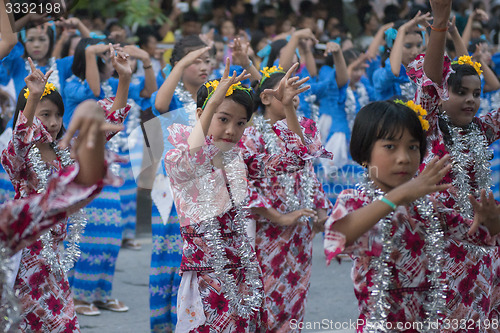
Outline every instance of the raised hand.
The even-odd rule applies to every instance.
[[[249,54],[249,42],[242,42],[240,38],[235,38],[233,44],[229,45],[232,50],[232,61],[234,65],[238,65],[244,68],[248,67],[249,63],[250,63]]]
[[[474,209],[475,214],[473,223],[469,229],[468,234],[471,235],[475,233],[478,229],[481,224],[487,227],[491,235],[496,235],[500,230],[500,205],[497,205],[492,192],[489,192],[488,196],[486,196],[486,190],[482,189],[480,197],[480,201],[478,201],[471,195],[469,195],[469,199]]]
[[[25,82],[30,93],[29,97],[30,96],[36,97],[40,99],[45,89],[45,86],[49,78],[53,71],[49,70],[45,75],[38,69],[36,67],[30,57],[28,57],[29,65],[30,63],[31,73],[25,78]]]
[[[217,88],[210,99],[207,103],[207,108],[209,105],[215,109],[222,103],[225,97],[226,93],[230,86],[237,83],[249,78],[251,74],[247,74],[245,69],[240,75],[236,75],[236,71],[233,71],[233,75],[229,77],[230,63],[229,58],[226,58],[226,62],[225,69],[223,75],[218,84]]]
[[[134,58],[142,60],[151,58],[150,57],[149,54],[144,50],[134,45],[127,45],[123,47],[123,53],[124,51],[126,55],[134,57]]]
[[[194,50],[186,54],[179,62],[176,66],[179,65],[179,67],[184,68],[188,67],[189,66],[199,59],[205,52],[209,51],[211,47],[207,46],[196,50]]]
[[[431,10],[432,8],[433,22],[433,26],[437,28],[441,28],[446,27],[449,20],[451,9],[452,0],[430,0]]]
[[[82,143],[88,148],[94,148],[98,135],[105,135],[102,133],[113,131],[119,131],[123,129],[123,125],[117,124],[105,123],[104,112],[94,101],[85,101],[80,104],[75,111],[72,117],[68,128],[64,136],[59,143],[59,147],[63,148],[67,148],[76,132],[78,131],[78,137],[72,146],[73,154],[77,151]]]
[[[336,53],[341,51],[341,47],[338,43],[334,42],[328,42],[326,45],[326,47],[323,55],[326,57],[329,54]]]
[[[407,27],[405,28],[407,29],[415,27],[421,31],[425,30],[426,27],[430,26],[430,22],[432,18],[431,14],[429,13],[422,14],[419,10],[416,15],[409,21],[404,24],[403,26]]]
[[[394,191],[397,190],[401,191],[404,195],[403,202],[399,202],[399,204],[407,204],[412,202],[419,198],[431,193],[443,191],[451,187],[451,184],[445,184],[437,185],[442,179],[451,169],[452,165],[448,163],[450,159],[450,155],[446,155],[442,158],[434,157],[427,165],[423,171],[416,177],[409,181],[397,187]]]
[[[131,76],[132,72],[130,65],[128,61],[128,54],[122,51],[115,51],[114,45],[110,43],[109,45],[110,57],[114,68],[120,77],[123,76]]]
[[[295,63],[287,72],[280,82],[278,87],[275,89],[266,89],[261,93],[267,94],[272,96],[278,100],[285,106],[293,106],[293,98],[303,92],[310,88],[310,86],[302,86],[302,84],[308,81],[310,77],[306,77],[300,80],[297,76],[291,78],[292,73],[298,68],[299,64]]]

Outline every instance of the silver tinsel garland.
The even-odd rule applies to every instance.
[[[68,217],[69,232],[66,238],[68,245],[65,253],[58,257],[55,251],[58,245],[53,243],[55,243],[51,229],[40,237],[43,247],[40,254],[45,258],[47,264],[53,273],[59,278],[73,267],[74,263],[80,256],[80,252],[78,244],[87,221],[84,213],[80,211]],[[36,190],[39,193],[45,191],[51,171],[47,165],[42,159],[39,149],[34,144],[28,154],[30,168],[37,174],[38,180],[38,186]],[[61,163],[63,168],[73,163],[68,149],[60,150],[55,143],[51,143],[51,147],[53,148]]]
[[[306,95],[305,100],[309,105],[311,113],[311,119],[316,123],[318,122],[319,116],[319,106],[315,103],[317,98],[315,94],[311,94],[307,96]]]
[[[474,216],[473,208],[468,197],[471,194],[478,199],[481,189],[490,190],[491,184],[491,173],[489,160],[491,160],[493,155],[488,146],[488,142],[476,123],[472,122],[464,128],[452,125],[449,119],[446,115],[440,115],[447,125],[451,136],[451,145],[447,144],[447,149],[450,154],[452,161],[452,171],[454,178],[452,183],[456,190],[455,203],[454,208],[462,214],[465,218],[472,219]],[[475,178],[475,183],[473,187],[469,174],[469,170],[472,166]]]
[[[445,313],[446,299],[445,293],[447,289],[446,282],[442,279],[444,254],[444,234],[439,219],[435,213],[432,203],[426,198],[421,198],[414,203],[421,217],[426,221],[425,230],[425,245],[424,250],[428,259],[428,270],[427,279],[431,284],[427,296],[428,302],[423,305],[426,312],[425,324],[429,332],[433,331],[431,323],[435,323],[439,321],[441,315]],[[370,266],[375,272],[371,293],[374,307],[371,312],[369,332],[387,332],[387,319],[390,309],[389,299],[392,275],[388,264],[391,260],[391,253],[393,248],[391,236],[392,222],[394,211],[387,216],[379,221],[380,227],[382,251],[379,257],[372,257]],[[358,185],[358,189],[374,201],[386,194],[377,188],[366,172],[363,181]]]
[[[6,273],[11,270],[10,261],[12,253],[4,244],[0,244],[0,281],[2,289],[0,309],[0,331],[8,333],[17,331],[18,329],[17,325],[20,320],[19,312],[21,312],[21,308],[19,304],[18,299],[14,293],[13,289],[7,285],[7,277]]]
[[[310,166],[311,161],[307,161],[304,167],[304,173],[300,177],[299,181],[301,185],[301,192],[302,202],[300,199],[295,193],[295,186],[296,180],[294,174],[287,174],[285,173],[278,175],[278,182],[284,189],[286,200],[286,205],[287,213],[295,211],[304,208],[314,208],[314,174],[311,174],[310,169],[312,169]],[[282,151],[277,143],[279,139],[272,129],[272,127],[269,120],[264,118],[261,114],[253,117],[254,126],[262,136],[265,143],[265,149],[271,154],[280,154]],[[308,217],[302,216],[300,221],[305,222],[310,221]]]
[[[190,126],[194,126],[196,122],[196,103],[194,99],[191,95],[189,91],[186,90],[182,81],[181,79],[175,89],[174,95],[178,97],[179,99],[183,104],[183,106],[187,113],[189,118],[189,122]]]
[[[409,82],[403,83],[400,84],[401,94],[403,96],[407,99],[409,100],[413,100],[415,98],[415,94],[417,90],[417,86],[416,83],[411,80]]]
[[[48,83],[51,83],[55,85],[58,91],[60,91],[59,70],[58,72],[57,63],[55,57],[51,57],[48,61],[48,65],[49,69],[47,71],[51,70],[53,71],[51,75],[48,80]],[[25,63],[25,68],[28,73],[31,73],[31,67],[28,60],[26,58]],[[37,69],[39,67],[37,61],[33,61],[33,62]]]
[[[244,168],[238,168],[238,164],[242,163],[238,156],[238,147],[228,152],[223,153],[223,163],[230,186],[230,195],[233,205],[237,202],[235,218],[232,222],[232,230],[235,234],[234,238],[236,254],[240,259],[245,278],[246,288],[242,288],[249,294],[241,294],[230,268],[225,267],[231,263],[226,255],[224,241],[222,237],[222,229],[214,212],[213,195],[216,185],[213,177],[210,182],[205,182],[199,196],[200,208],[205,217],[209,217],[206,221],[206,229],[204,236],[212,256],[210,264],[217,278],[221,280],[222,293],[229,302],[229,306],[233,308],[235,313],[247,319],[262,306],[263,298],[263,289],[258,262],[254,251],[250,243],[246,230],[248,219],[248,209],[243,208],[246,204],[246,172]]]
[[[359,102],[360,108],[368,104],[369,102],[369,98],[368,94],[364,85],[359,82],[355,84],[355,90],[349,86],[347,87],[346,92],[345,112],[348,125],[351,131],[354,123],[354,120],[358,111],[357,108],[356,97],[354,93],[355,91],[358,95],[357,101]]]

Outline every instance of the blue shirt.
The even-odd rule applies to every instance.
[[[401,89],[400,85],[404,83],[409,83],[410,80],[403,65],[401,65],[399,76],[398,78],[392,73],[390,63],[390,59],[386,59],[385,63],[385,67],[382,67],[376,70],[373,75],[373,84],[376,94],[378,100],[385,100],[397,95],[401,95]]]

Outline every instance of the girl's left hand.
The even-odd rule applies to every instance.
[[[132,72],[130,65],[128,61],[128,54],[122,51],[115,51],[114,47],[110,42],[109,46],[110,52],[110,57],[114,68],[120,77],[125,76],[131,76]]]
[[[404,26],[408,29],[409,28],[416,27],[420,30],[422,31],[429,26],[430,26],[430,22],[432,18],[431,14],[429,13],[422,14],[421,11],[418,11],[414,18],[409,21],[402,26]],[[421,27],[418,26],[420,25]]]
[[[222,77],[219,82],[217,88],[210,99],[207,103],[207,106],[210,105],[214,106],[215,108],[222,103],[225,97],[226,93],[230,86],[234,84],[249,78],[251,76],[244,70],[240,75],[236,76],[236,71],[233,71],[233,75],[229,77],[229,73],[230,63],[229,58],[226,58],[226,63],[224,72]]]
[[[262,92],[272,96],[278,100],[285,106],[293,106],[293,101],[294,97],[307,90],[311,87],[309,86],[305,86],[301,87],[303,83],[307,82],[310,78],[308,77],[301,79],[297,76],[291,78],[292,73],[298,68],[299,64],[295,63],[287,72],[280,82],[278,87],[275,89],[266,89]]]
[[[474,221],[469,230],[467,234],[471,235],[475,233],[480,225],[484,225],[489,231],[491,235],[496,235],[500,230],[500,205],[497,205],[492,192],[490,190],[488,197],[486,197],[486,192],[483,188],[481,191],[480,201],[478,201],[471,195],[469,195],[469,199],[474,209]]]
[[[26,84],[30,94],[29,96],[32,96],[40,99],[45,90],[45,86],[49,78],[53,71],[54,70],[49,70],[45,75],[38,69],[36,67],[30,57],[28,57],[29,65],[30,63],[31,72],[25,79]]]
[[[335,42],[328,42],[326,45],[326,47],[323,55],[326,57],[329,54],[338,53],[340,50],[341,52],[341,45]]]
[[[244,68],[248,67],[250,63],[250,61],[248,53],[249,47],[249,43],[247,42],[242,43],[241,39],[239,38],[235,38],[233,44],[230,45],[230,48],[232,48],[232,61],[234,65],[238,65]]]

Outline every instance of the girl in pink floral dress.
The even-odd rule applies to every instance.
[[[16,198],[21,198],[44,190],[49,175],[72,163],[67,151],[56,147],[55,142],[63,135],[62,118],[64,107],[60,94],[54,86],[46,83],[51,71],[44,75],[31,64],[32,73],[26,78],[27,88],[20,94],[15,116],[13,137],[2,154],[2,164],[9,175],[16,191]],[[67,222],[63,217],[60,222],[41,238],[28,247],[22,249],[14,290],[18,293],[23,311],[19,328],[21,332],[80,332],[65,270],[72,264],[73,257],[69,255],[64,259],[59,256],[59,242],[65,239]],[[98,103],[105,112],[107,121],[114,123],[122,123],[126,116],[129,108],[125,107],[128,93],[128,84],[122,84],[113,104],[113,100],[103,100]],[[113,62],[121,77],[126,77],[128,63],[126,57],[119,51],[117,56],[113,58]],[[83,226],[79,223],[75,223],[73,235],[69,240],[76,244]],[[117,132],[107,132],[106,139],[111,137]]]
[[[253,112],[253,101],[250,89],[242,88],[239,81],[248,77],[245,71],[239,76],[228,77],[229,65],[227,61],[223,79],[207,82],[198,92],[197,109],[198,122],[193,130],[189,127],[177,124],[169,126],[169,139],[176,148],[167,153],[165,160],[166,170],[170,176],[175,203],[178,210],[184,244],[181,268],[182,277],[178,298],[178,320],[176,332],[259,332],[266,328],[266,321],[261,318],[261,308],[263,299],[261,271],[246,232],[247,213],[245,208],[248,191],[246,178],[263,178],[275,173],[290,172],[304,167],[305,161],[320,155],[329,155],[312,141],[311,134],[315,134],[315,127],[303,134],[293,109],[293,97],[309,88],[299,86],[306,81],[290,77],[297,65],[293,66],[283,79],[278,89],[265,91],[274,96],[286,106],[287,127],[284,122],[276,122],[274,130],[285,143],[285,151],[275,155],[242,152],[237,145]]]
[[[449,13],[437,6],[433,7],[434,24],[425,58],[422,54],[409,66],[408,74],[418,85],[416,99],[428,112],[426,118],[429,122],[430,127],[427,133],[428,148],[421,169],[436,156],[441,157],[449,153],[453,162],[453,168],[443,177],[443,182],[454,184],[451,188],[445,191],[435,193],[434,197],[447,207],[456,211],[466,218],[473,218],[473,207],[469,200],[469,195],[479,198],[481,190],[490,191],[491,183],[490,159],[494,156],[488,146],[500,138],[500,108],[480,117],[474,117],[480,106],[481,86],[481,69],[479,64],[472,62],[468,56],[459,58],[459,61],[453,62],[443,53]],[[467,244],[454,239],[446,247],[449,288],[447,298],[449,317],[483,322],[500,316],[500,260],[498,252],[498,241],[484,247],[484,242]],[[446,4],[446,0],[435,2]]]
[[[465,243],[476,243],[491,244],[488,227],[493,235],[500,230],[500,218],[497,214],[500,210],[492,200],[472,201],[476,208],[476,221],[465,220],[458,214],[431,200],[427,194],[450,188],[449,184],[436,185],[451,168],[448,155],[440,159],[434,157],[417,177],[413,178],[418,169],[426,150],[426,137],[423,128],[429,125],[411,109],[401,102],[384,101],[371,103],[361,109],[355,120],[350,147],[353,159],[367,168],[366,178],[356,190],[344,190],[340,195],[331,215],[326,223],[324,247],[328,262],[341,253],[349,253],[354,262],[352,276],[360,313],[357,332],[371,331],[376,327],[386,327],[388,332],[429,332],[445,328],[446,308],[447,272],[444,265],[444,249],[450,238],[459,239]],[[411,105],[414,110],[421,111],[415,105]]]
[[[296,172],[274,175],[272,177],[251,179],[249,183],[251,194],[249,202],[256,224],[255,250],[262,270],[264,285],[264,301],[263,308],[267,319],[266,328],[268,332],[290,332],[290,321],[302,322],[305,314],[306,297],[309,289],[312,266],[312,242],[315,232],[321,232],[331,204],[316,177],[312,161],[308,161],[305,168]],[[267,89],[276,89],[285,75],[283,71],[275,67],[265,72],[257,91],[261,112],[253,117],[253,126],[247,128],[240,144],[246,154],[276,154],[284,150],[285,145],[272,130],[272,126],[278,121],[285,119],[284,105],[273,97],[263,92]],[[303,133],[311,135],[315,145],[321,145],[321,140],[312,120],[300,116],[299,121]],[[294,101],[294,113],[298,100],[298,95]]]

